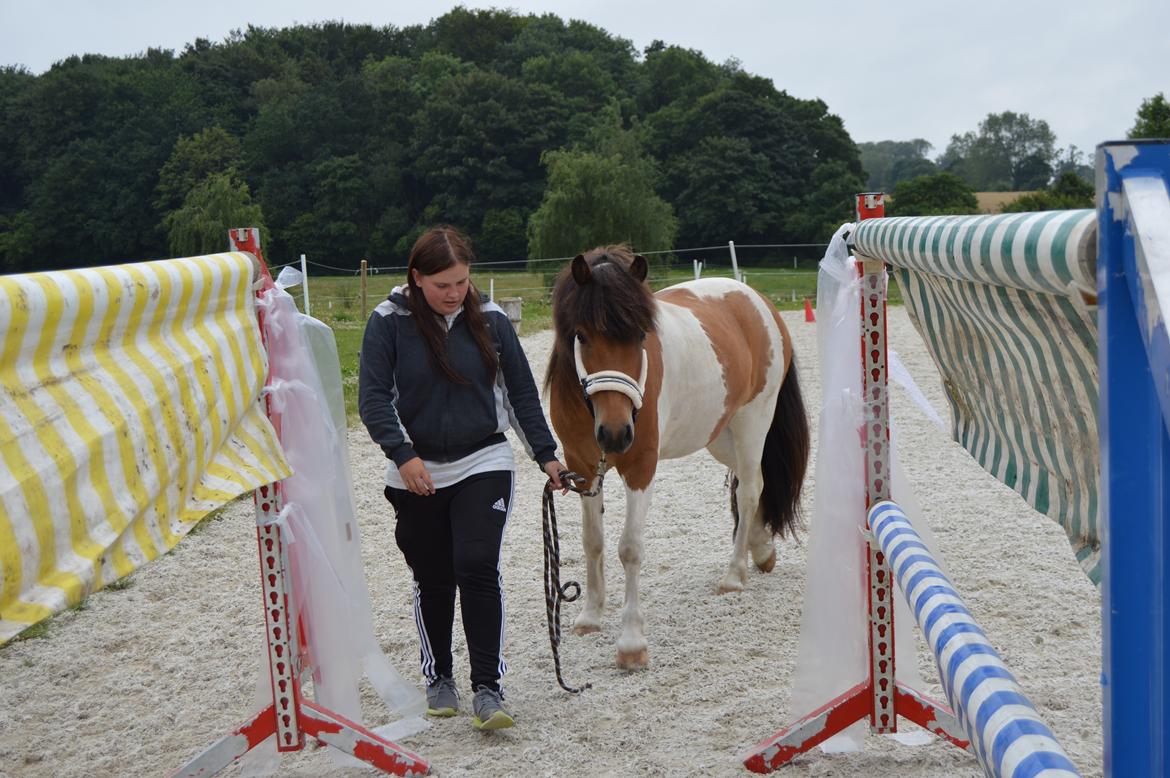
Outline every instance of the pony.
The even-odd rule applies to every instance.
[[[705,447],[717,461],[729,468],[733,537],[731,561],[717,588],[718,593],[743,591],[748,575],[748,553],[759,570],[770,573],[777,560],[773,537],[794,534],[800,523],[799,501],[810,449],[808,420],[797,379],[790,336],[772,302],[746,285],[726,278],[706,278],[650,291],[647,260],[621,245],[599,247],[576,256],[555,280],[552,302],[555,339],[545,379],[552,424],[564,448],[567,466],[592,486],[582,491],[582,542],[587,566],[584,606],[571,628],[578,635],[599,631],[605,596],[602,479],[607,468],[615,468],[626,488],[626,516],[617,554],[625,570],[625,593],[616,665],[630,670],[648,667],[650,657],[637,596],[645,527],[658,460],[685,456]]]

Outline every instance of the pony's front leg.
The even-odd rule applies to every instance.
[[[598,494],[581,498],[582,508],[582,541],[586,564],[586,584],[584,594],[584,607],[575,620],[572,629],[573,634],[581,635],[599,632],[605,597],[604,559],[603,497],[599,489]]]
[[[648,646],[643,630],[644,620],[639,605],[638,588],[644,543],[644,525],[652,497],[652,482],[643,490],[634,490],[627,487],[627,515],[619,547],[619,557],[625,570],[625,598],[622,613],[622,631],[617,643],[617,663],[620,668],[631,670],[645,668],[649,665]]]

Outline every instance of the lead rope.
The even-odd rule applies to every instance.
[[[550,479],[545,485],[542,498],[542,510],[544,545],[544,577],[547,623],[556,676],[559,685],[567,692],[575,694],[592,687],[589,682],[580,687],[569,686],[563,678],[559,653],[561,638],[561,603],[577,601],[581,592],[580,584],[573,580],[561,585],[560,580],[559,534],[557,529],[554,492],[558,487]],[[605,465],[604,456],[599,464],[597,486],[590,490],[581,489],[577,484],[586,482],[583,477],[570,471],[564,471],[559,474],[562,485],[584,496],[594,496],[599,493],[604,475]]]

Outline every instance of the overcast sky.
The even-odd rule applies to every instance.
[[[940,155],[952,134],[973,130],[988,113],[1013,110],[1048,122],[1062,147],[1072,143],[1089,154],[1099,141],[1124,137],[1143,98],[1170,91],[1170,0],[981,0],[970,4],[939,0],[836,1],[828,0],[671,0],[647,3],[634,0],[514,0],[497,3],[470,1],[461,4],[470,8],[497,7],[585,20],[643,48],[655,39],[699,50],[716,63],[736,57],[746,71],[772,79],[776,87],[800,98],[820,98],[842,119],[855,142],[926,138]],[[421,0],[201,0],[173,3],[162,0],[0,0],[0,65],[23,65],[36,74],[71,54],[133,55],[153,46],[178,50],[197,37],[220,41],[232,30],[252,25],[277,27],[335,19],[378,26],[424,24],[459,3]]]

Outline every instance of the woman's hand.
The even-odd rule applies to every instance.
[[[415,457],[399,467],[400,474],[407,490],[415,494],[422,496],[433,494],[435,490],[432,479],[420,457]]]
[[[562,495],[567,493],[568,488],[563,486],[560,474],[569,470],[558,460],[554,459],[544,465],[544,470],[553,484],[561,488]]]

